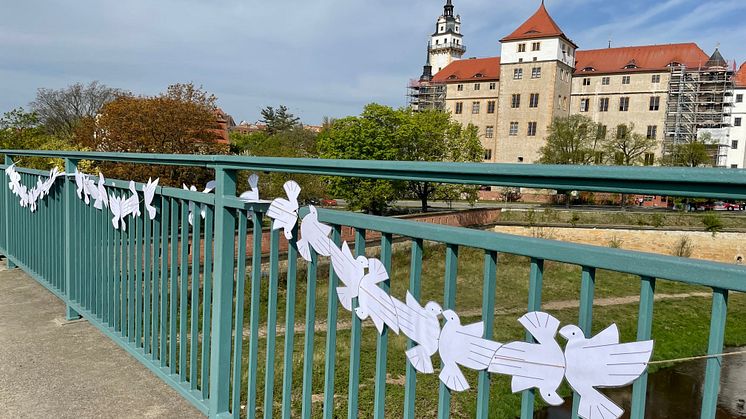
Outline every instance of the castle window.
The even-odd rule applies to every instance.
[[[733,149],[737,149],[738,147],[738,140],[732,140],[731,144],[731,148]]]
[[[656,139],[657,137],[657,126],[653,125],[647,127],[647,133],[646,138],[649,139]]]
[[[585,86],[590,86],[591,84],[591,79],[589,78],[583,78],[582,85]]]
[[[530,76],[534,79],[540,78],[541,76],[541,67],[533,67],[532,70],[532,76]]]
[[[455,114],[462,114],[463,110],[463,102],[457,102],[455,105]]]
[[[472,114],[479,114],[480,112],[480,102],[478,101],[474,101],[472,104]]]
[[[619,102],[619,111],[625,112],[629,110],[629,104],[630,98],[628,97],[620,97]]]
[[[600,98],[599,101],[599,111],[602,112],[607,112],[609,107],[609,98]]]
[[[494,114],[495,112],[496,105],[496,101],[492,100],[487,102],[487,113],[490,114]]]
[[[475,91],[479,91],[481,87],[480,83],[475,83],[474,85],[474,89]]]
[[[485,131],[485,137],[488,138],[493,138],[494,136],[494,126],[486,126]]]
[[[630,84],[631,77],[629,76],[623,76],[622,79],[622,83],[623,85],[627,85]]]
[[[489,90],[495,90],[496,88],[496,84],[495,82],[491,82],[490,84],[489,82]]]
[[[532,93],[530,96],[529,108],[536,108],[538,107],[539,99],[539,93]]]
[[[536,136],[537,128],[537,122],[529,122],[528,125],[527,136]]]
[[[606,138],[607,132],[607,126],[605,125],[599,125],[598,128],[597,136],[599,139],[603,139]]]
[[[523,77],[523,70],[520,68],[516,69],[514,69],[514,74],[513,79],[516,80],[521,80]]]
[[[491,160],[492,156],[492,150],[490,149],[486,149],[484,155],[484,160]]]
[[[734,126],[739,127],[742,125],[742,118],[740,117],[734,119]]]
[[[744,98],[744,95],[742,94],[738,94],[737,93],[735,102],[738,103],[742,103]]]
[[[540,49],[540,42],[533,42],[532,45],[532,51],[539,51]]]
[[[588,112],[589,110],[590,99],[588,98],[581,98],[580,103],[580,112]]]
[[[518,44],[518,51],[519,53],[527,51],[526,50],[526,44],[524,43],[520,43],[522,44]]]
[[[518,122],[510,122],[510,126],[509,133],[510,136],[517,136],[518,132],[519,124]]]
[[[602,80],[602,85],[610,85],[610,77],[603,77]]]
[[[464,85],[462,84],[458,84],[457,87],[457,91],[463,91],[464,87]]]
[[[652,166],[654,163],[655,157],[653,153],[645,153],[644,160],[644,165],[647,166]]]
[[[660,97],[658,96],[653,96],[651,97],[650,98],[650,103],[649,110],[652,111],[658,111],[660,108]]]
[[[520,108],[521,95],[519,94],[513,94],[511,100],[511,108],[517,109],[515,108]]]
[[[652,83],[660,83],[661,79],[661,76],[658,74],[654,75],[652,75],[651,80]]]

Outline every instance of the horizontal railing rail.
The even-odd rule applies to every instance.
[[[746,200],[746,170],[596,167],[371,161],[14,150],[0,150],[6,157],[3,169],[14,163],[12,157],[64,158],[67,176],[57,182],[34,213],[21,206],[5,185],[0,193],[0,250],[10,264],[19,266],[66,303],[69,317],[84,316],[205,414],[214,417],[313,417],[401,416],[388,405],[389,378],[404,375],[403,417],[412,418],[429,414],[444,418],[451,416],[452,394],[441,383],[428,403],[416,401],[431,377],[416,374],[411,365],[400,366],[388,350],[396,345],[386,329],[379,336],[356,316],[340,309],[334,290],[341,282],[313,251],[309,263],[298,262],[297,225],[283,255],[279,252],[285,235],[272,229],[265,244],[262,229],[270,202],[249,203],[237,197],[237,171],[272,172],[549,189],[632,193]],[[426,254],[436,248],[446,256],[442,264],[442,308],[455,310],[461,267],[468,249],[475,249],[483,259],[480,316],[485,326],[484,338],[492,338],[495,331],[496,291],[507,285],[499,278],[498,254],[517,255],[528,264],[528,311],[541,310],[545,267],[549,263],[566,264],[578,269],[578,324],[587,335],[591,333],[597,270],[624,274],[641,285],[636,337],[642,341],[652,338],[653,305],[657,278],[712,289],[707,365],[701,418],[714,418],[716,407],[729,291],[746,292],[746,267],[730,264],[468,229],[334,210],[318,209],[318,220],[331,226],[333,243],[341,245],[343,228],[352,230],[350,242],[357,257],[375,252],[390,273],[397,259],[409,256],[408,289],[416,299],[433,286],[422,278],[434,268],[425,265]],[[81,160],[207,168],[215,172],[216,188],[212,194],[159,185],[155,190],[156,217],[127,217],[127,229],[113,228],[112,215],[78,199],[73,173]],[[488,372],[478,372],[476,398],[470,401],[478,418],[495,417],[495,396]],[[647,373],[634,383],[631,416],[639,419],[645,416]],[[534,417],[534,391],[522,391],[521,418]],[[22,184],[31,188],[46,172],[18,167]],[[128,197],[130,180],[106,179],[105,189]],[[380,284],[386,292],[401,292],[402,284],[392,278]],[[366,249],[366,236],[381,236],[376,249]],[[135,189],[141,194],[146,185],[135,181]],[[323,269],[328,270],[328,282],[319,279]],[[327,314],[320,329],[315,318]],[[298,211],[301,218],[310,211],[305,206]],[[466,399],[457,399],[462,409]]]

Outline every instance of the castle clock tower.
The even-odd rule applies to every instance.
[[[433,74],[435,74],[444,68],[453,61],[461,59],[466,50],[462,40],[460,15],[454,15],[454,7],[451,0],[447,0],[443,14],[438,18],[435,31],[431,36],[429,48],[429,62],[432,68]]]

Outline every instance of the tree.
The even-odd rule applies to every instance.
[[[166,91],[160,95],[162,97],[185,103],[193,103],[201,106],[207,109],[214,110],[216,107],[217,97],[204,90],[202,86],[197,87],[191,82],[187,83],[179,83],[168,86]]]
[[[604,149],[608,157],[615,165],[628,166],[638,165],[644,162],[645,154],[650,153],[655,150],[658,144],[657,140],[638,133],[634,133],[634,124],[622,124],[617,126],[612,135],[604,142]],[[623,210],[626,206],[627,194],[621,194],[620,206]]]
[[[166,93],[153,97],[121,96],[105,105],[96,118],[86,118],[76,131],[76,138],[80,144],[97,151],[180,154],[222,154],[228,151],[227,145],[218,143],[217,125],[214,110],[201,100],[194,100],[189,96],[175,94],[172,85]],[[149,177],[161,177],[161,184],[179,187],[182,183],[195,184],[204,184],[214,176],[207,171],[189,167],[169,166],[165,167],[108,163],[103,166],[109,176],[140,180],[145,180]]]
[[[712,166],[714,161],[711,151],[713,141],[710,133],[704,133],[696,139],[674,144],[670,147],[667,153],[660,159],[660,163],[665,166],[680,166],[689,167]]]
[[[540,150],[540,163],[547,164],[578,165],[587,165],[593,163],[602,144],[604,136],[600,125],[594,122],[590,118],[580,115],[572,115],[568,117],[559,117],[554,119],[549,127],[549,134],[544,145]]]
[[[572,115],[568,117],[559,117],[554,119],[549,127],[549,135],[544,146],[540,150],[540,163],[547,164],[576,165],[586,165],[594,163],[598,157],[604,138],[604,134],[600,125],[594,122],[590,118],[580,115]],[[571,196],[570,191],[565,191],[565,202],[569,208]]]
[[[32,109],[47,132],[58,137],[70,137],[74,132],[76,125],[85,118],[94,118],[105,104],[126,93],[122,90],[109,87],[96,81],[87,84],[77,83],[61,89],[52,89],[42,88],[38,89],[36,98],[31,104]]]
[[[432,110],[408,114],[408,121],[404,132],[409,131],[402,142],[401,159],[411,161],[479,162],[483,160],[484,150],[479,139],[477,127],[470,124],[466,127],[452,120],[449,114],[443,111]],[[408,188],[421,203],[421,212],[427,212],[428,200],[434,196],[438,199],[450,202],[464,195],[472,202],[476,200],[478,188],[473,186],[468,186],[409,181]]]
[[[402,138],[412,138],[407,131],[404,135],[402,128],[408,119],[407,112],[376,104],[368,104],[360,115],[336,120],[330,127],[319,134],[318,145],[321,157],[333,159],[387,160],[399,160],[402,147]],[[388,205],[399,197],[404,187],[404,183],[378,179],[340,178],[335,177],[329,179],[330,190],[337,196],[345,199],[349,208],[355,210],[363,210],[369,213],[382,214]]]
[[[262,119],[261,120],[266,126],[266,130],[268,134],[272,135],[276,133],[294,128],[300,126],[299,119],[289,112],[287,106],[281,105],[275,110],[272,106],[268,106],[261,110]]]

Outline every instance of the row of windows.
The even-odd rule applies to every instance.
[[[487,114],[494,114],[496,109],[496,101],[492,100],[487,102]],[[481,102],[475,100],[472,104],[472,114],[479,114],[481,109]],[[463,102],[456,102],[455,107],[454,114],[463,114]]]
[[[481,83],[474,83],[473,86],[473,91],[477,91],[481,90]],[[490,82],[488,86],[489,90],[496,90],[496,86],[497,88],[496,82]],[[458,84],[457,87],[457,91],[464,91],[464,84]]]
[[[627,85],[631,83],[631,76],[625,75],[621,77],[621,84]],[[661,82],[661,74],[656,74],[651,76],[651,82],[656,84]],[[611,85],[611,76],[606,76],[601,78],[601,85]],[[582,86],[590,86],[592,81],[591,77],[586,77],[582,79]]]
[[[655,161],[655,155],[652,153],[644,153],[644,166],[652,166]],[[603,152],[596,152],[595,157],[595,164],[602,164],[605,160],[605,156]],[[619,152],[615,157],[616,164],[622,165],[624,156]],[[492,150],[490,149],[485,150],[484,159],[487,160],[492,160]],[[519,163],[524,162],[524,158],[520,156],[516,158]],[[731,168],[737,168],[737,165],[732,165]]]
[[[651,96],[649,102],[649,111],[660,111],[660,96]],[[619,111],[625,112],[629,110],[630,97],[619,97]],[[610,99],[607,97],[599,98],[599,103],[598,110],[601,112],[608,112]],[[590,108],[590,98],[581,98],[579,112],[588,112]]]
[[[522,52],[526,52],[527,43],[521,43],[517,45],[517,52],[521,53]],[[531,45],[531,51],[540,51],[540,48],[541,42],[532,42]]]
[[[536,136],[537,130],[537,122],[527,122],[527,136]],[[517,136],[519,129],[519,122],[510,122],[509,129],[509,136]]]
[[[541,78],[541,67],[533,67],[531,71],[531,77],[532,79],[536,79]],[[523,69],[521,68],[515,68],[514,71],[513,79],[515,80],[519,80],[523,79]]]

